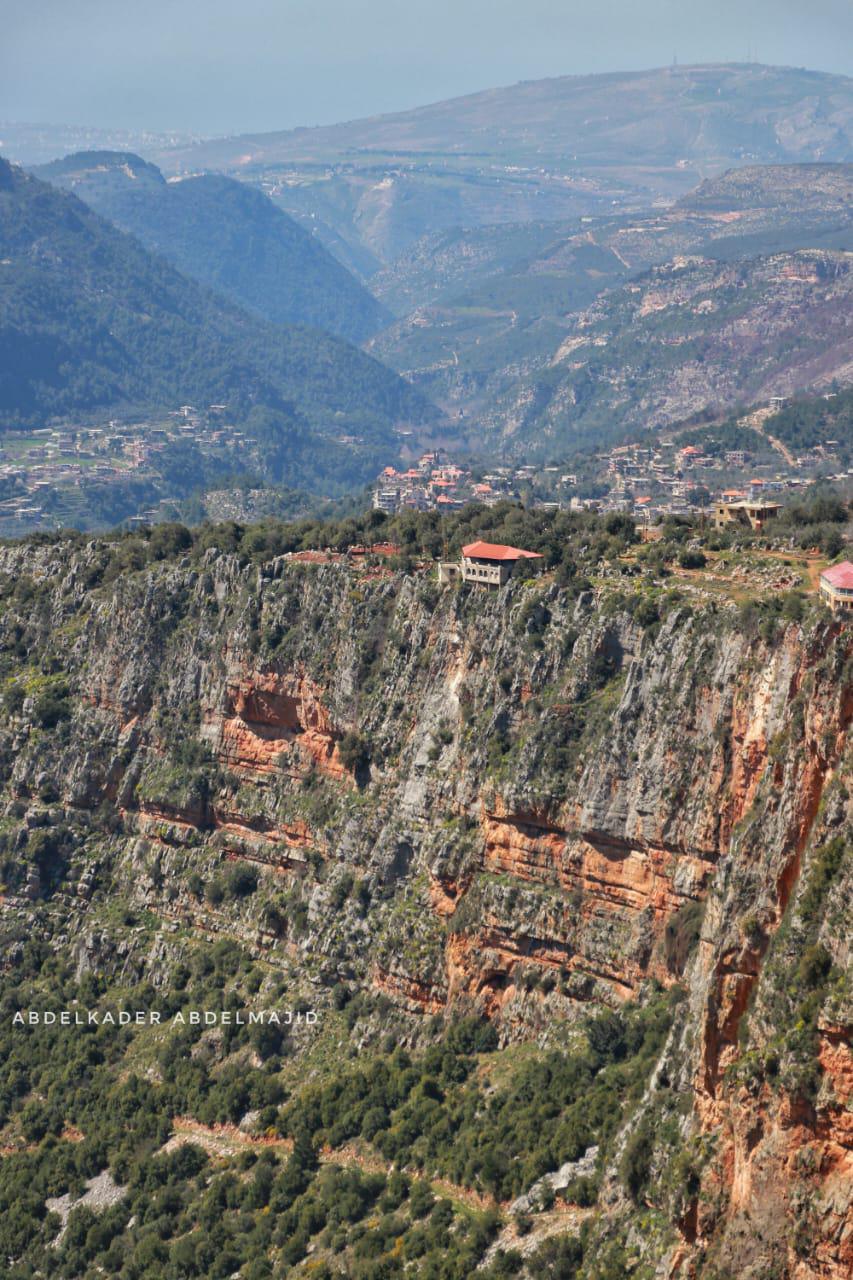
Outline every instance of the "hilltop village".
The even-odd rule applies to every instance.
[[[509,498],[533,507],[627,513],[650,525],[668,516],[696,514],[697,510],[725,507],[745,513],[742,519],[756,527],[746,508],[774,510],[783,496],[793,494],[820,477],[846,488],[853,479],[853,472],[846,468],[836,440],[829,439],[816,447],[795,451],[762,432],[762,424],[785,403],[780,399],[741,418],[733,431],[683,433],[619,445],[591,456],[578,455],[565,465],[463,465],[442,449],[426,452],[406,468],[388,465],[378,477],[372,495],[373,508],[392,515],[409,510],[455,511],[472,501],[490,507]],[[684,443],[684,436],[704,435],[702,443]],[[730,519],[716,515],[717,524]]]
[[[389,462],[378,475],[369,497],[370,506],[391,516],[409,510],[454,512],[474,501],[488,508],[508,499],[535,508],[627,513],[651,527],[666,517],[720,508],[769,507],[817,479],[827,479],[844,491],[852,487],[848,453],[838,440],[828,439],[810,448],[794,449],[765,433],[763,424],[784,402],[776,401],[745,416],[727,428],[665,433],[590,454],[576,454],[561,463],[534,463],[497,455],[487,460],[458,456],[440,445],[419,454],[409,431],[399,432],[410,460]],[[252,492],[233,488],[233,476],[263,471],[262,449],[258,442],[230,422],[226,405],[214,404],[201,408],[185,404],[155,419],[37,427],[26,433],[6,433],[0,453],[0,538],[68,526],[90,528],[153,523],[178,517],[248,519],[270,513],[269,500],[254,509]],[[188,513],[175,500],[179,488],[194,485],[205,508]],[[341,436],[338,443],[357,447],[361,438]]]

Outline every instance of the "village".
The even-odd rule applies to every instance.
[[[762,423],[785,403],[779,399],[741,418],[738,425],[751,446],[723,448],[710,437],[706,443],[683,443],[672,434],[620,445],[590,456],[576,456],[568,465],[492,465],[485,469],[474,462],[464,466],[442,449],[424,453],[404,470],[388,465],[378,477],[372,496],[374,509],[393,515],[406,510],[458,510],[471,501],[490,507],[504,500],[522,501],[530,507],[628,513],[649,527],[667,517],[707,511],[718,526],[735,520],[759,529],[785,499],[818,479],[827,479],[847,489],[853,481],[853,472],[844,468],[837,441],[828,440],[816,448],[794,452],[762,431]]]
[[[736,447],[721,447],[710,428],[698,433],[705,441],[686,443],[677,435],[663,432],[592,454],[577,454],[561,464],[534,463],[498,455],[488,460],[456,457],[438,445],[420,454],[410,431],[399,432],[410,459],[387,464],[375,481],[369,500],[373,508],[391,516],[407,510],[455,512],[471,502],[491,507],[502,501],[520,502],[531,508],[627,512],[651,529],[667,516],[705,513],[719,525],[736,519],[758,529],[781,501],[821,477],[847,490],[853,481],[837,442],[829,439],[815,448],[795,452],[763,432],[763,423],[779,406],[775,403],[751,412],[737,423]],[[258,444],[228,421],[225,405],[212,404],[203,409],[184,404],[154,420],[47,426],[20,433],[6,432],[0,454],[0,538],[71,526],[91,528],[153,523],[182,516],[174,483],[180,472],[195,479],[200,491],[221,478],[263,468]],[[235,496],[236,509],[242,513],[246,497]]]
[[[225,466],[232,460],[244,462],[251,443],[244,433],[225,422],[225,405],[210,405],[204,411],[185,404],[156,421],[123,422],[114,419],[102,424],[37,428],[23,434],[5,433],[0,454],[0,537],[15,537],[38,529],[77,524],[88,527],[86,518],[104,512],[104,522],[152,523],[164,517],[163,503],[156,494],[175,459],[190,452],[194,457]],[[128,514],[140,492],[151,500],[151,506]]]

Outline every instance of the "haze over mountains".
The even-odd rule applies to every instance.
[[[852,378],[849,329],[853,164],[853,80],[814,72],[745,65],[682,68],[521,84],[399,114],[332,127],[158,149],[160,168],[130,152],[79,152],[40,168],[40,176],[75,193],[123,235],[75,200],[6,167],[3,342],[9,357],[1,386],[8,426],[62,415],[171,408],[183,402],[226,402],[241,422],[278,414],[277,426],[251,427],[255,439],[275,440],[273,478],[358,487],[376,462],[401,457],[400,428],[429,424],[423,440],[443,439],[470,449],[557,456],[702,413],[724,412],[763,396],[821,389]],[[362,343],[382,365],[319,331]]]
[[[132,131],[118,128],[101,128],[63,123],[38,123],[4,120],[0,122],[0,152],[11,162],[25,167],[43,164],[70,153],[93,149],[123,151],[156,150],[167,149],[172,146],[188,146],[201,138],[176,132],[160,133],[147,130]]]
[[[49,416],[172,409],[183,403],[220,403],[253,430],[265,432],[280,475],[296,451],[317,452],[315,431],[328,440],[326,461],[335,454],[334,438],[347,434],[367,445],[390,447],[396,422],[427,419],[432,412],[421,396],[386,368],[353,347],[315,330],[263,323],[147,252],[137,240],[112,226],[77,199],[0,160],[0,408],[6,426],[37,424]],[[347,454],[351,482],[360,469],[356,448]]]
[[[73,192],[108,220],[137,237],[148,249],[166,258],[177,268],[273,323],[311,325],[352,341],[363,341],[389,319],[383,307],[320,243],[257,189],[219,175],[207,175],[168,184],[159,169],[134,154],[106,151],[76,153],[35,170],[41,178]]]
[[[329,127],[239,137],[156,151],[154,156],[167,173],[219,170],[264,182],[284,208],[323,226],[361,253],[387,263],[421,235],[454,226],[564,218],[607,211],[614,201],[638,207],[686,193],[700,181],[737,164],[853,160],[853,80],[800,69],[725,64],[540,80],[477,93],[413,110]]]
[[[853,233],[853,165],[749,166],[710,180],[666,210],[571,223],[462,230],[425,238],[375,278],[375,287],[395,305],[405,304],[419,291],[428,301],[372,341],[371,348],[441,403],[452,404],[497,433],[552,448],[600,442],[631,424],[658,424],[714,406],[722,408],[765,394],[781,394],[850,377],[849,315],[841,298],[848,292]],[[797,299],[792,281],[808,280]],[[620,383],[633,389],[624,396],[614,390]],[[810,251],[810,268],[798,251]]]

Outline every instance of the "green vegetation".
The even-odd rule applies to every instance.
[[[844,1002],[846,990],[843,971],[836,968],[824,940],[824,927],[844,929],[844,903],[834,892],[840,880],[849,875],[852,846],[841,836],[834,837],[815,852],[800,895],[775,934],[766,963],[761,1004],[740,1027],[745,1051],[732,1070],[739,1078],[753,1084],[763,1079],[797,1096],[813,1099],[819,1089],[822,1071],[818,1057],[818,1022],[822,1012],[837,996]],[[759,1015],[772,1030],[759,1049],[750,1047],[749,1029],[753,1019]]]
[[[411,746],[409,709],[465,644],[456,704],[445,698],[409,756],[432,785],[463,761],[489,814],[492,784],[525,834],[562,837],[566,808],[550,823],[547,803],[561,804],[580,760],[597,765],[597,747],[619,708],[629,769],[652,735],[631,741],[631,717],[660,715],[674,753],[663,802],[674,815],[692,802],[686,788],[731,732],[725,708],[694,730],[725,657],[732,680],[767,660],[769,645],[718,642],[714,626],[773,627],[807,609],[798,593],[744,591],[744,611],[689,606],[662,581],[685,553],[708,547],[707,576],[760,559],[752,534],[712,552],[710,535],[688,520],[667,521],[656,544],[639,544],[630,518],[524,509],[506,502],[493,508],[285,523],[158,526],[87,542],[81,535],[36,538],[5,561],[33,569],[0,577],[0,685],[6,776],[23,780],[0,814],[4,973],[0,1009],[0,1248],[14,1280],[66,1280],[301,1276],[554,1277],[611,1280],[640,1271],[637,1251],[594,1212],[588,1230],[521,1254],[552,1222],[531,1211],[514,1234],[508,1203],[544,1175],[599,1146],[598,1164],[565,1192],[571,1206],[595,1207],[604,1170],[617,1173],[640,1218],[668,1230],[670,1206],[696,1197],[704,1152],[685,1139],[687,1035],[677,1003],[684,993],[641,983],[636,1004],[603,1006],[623,961],[682,978],[701,926],[701,907],[688,901],[667,921],[605,913],[594,888],[566,892],[566,863],[531,856],[529,880],[485,843],[480,805],[435,804],[427,862],[420,834],[396,802],[397,761]],[[842,994],[830,939],[843,929],[848,853],[832,842],[807,860],[773,970],[772,1048],[744,1054],[750,1087],[766,1078],[815,1093],[818,1019]],[[65,1056],[48,1028],[11,1025],[13,1010],[64,1007],[159,1010],[319,1009],[318,1025],[75,1027]],[[424,561],[481,536],[542,550],[549,573],[495,593],[439,583]],[[452,953],[479,964],[506,1012],[499,1024],[405,1014],[392,983],[410,976],[415,1000],[428,1002]],[[401,554],[373,558],[372,574],[278,559],[289,550],[394,541]],[[341,757],[361,785],[340,787],[298,743],[301,724],[324,731],[310,683],[329,712]],[[45,1199],[80,1192],[107,1169],[120,1191],[112,1206],[74,1208],[63,1240]],[[770,753],[789,770],[815,671],[807,671]],[[803,648],[821,643],[831,689],[846,684],[842,639],[814,626]],[[260,781],[242,766],[248,730],[271,728]],[[761,951],[768,920],[751,900],[740,923],[745,944]],[[526,948],[519,961],[482,959],[504,927]],[[540,1043],[502,1039],[519,1017],[544,1030]],[[655,671],[655,707],[636,698],[640,667]],[[220,715],[238,729],[219,758],[211,750]],[[436,887],[458,903],[451,917],[428,908]],[[285,674],[286,685],[245,683],[255,671]],[[665,670],[670,649],[680,655],[676,685]],[[832,500],[813,509],[840,527]],[[246,940],[209,943],[222,930]],[[500,1229],[502,1246],[479,1267]],[[678,755],[684,725],[690,760]]]
[[[704,911],[704,901],[688,900],[667,920],[664,933],[664,953],[668,969],[677,976],[683,974],[688,959],[699,939]]]
[[[601,1015],[588,1024],[589,1047],[574,1054],[551,1053],[522,1063],[505,1084],[491,1085],[488,1070],[478,1070],[476,1055],[495,1046],[492,1029],[467,1020],[452,1027],[443,1040],[417,1059],[402,1050],[319,1086],[309,1086],[294,1097],[281,1113],[279,1129],[287,1135],[307,1131],[314,1140],[335,1147],[361,1136],[391,1161],[442,1173],[451,1180],[503,1200],[519,1194],[547,1172],[581,1156],[593,1144],[605,1148],[627,1107],[637,1100],[663,1044],[678,993],[660,994],[641,1007]]]
[[[356,343],[364,342],[387,318],[380,304],[317,240],[259,190],[243,182],[209,173],[168,185],[159,170],[135,156],[117,152],[81,152],[41,167],[36,174],[52,184],[72,190],[99,214],[139,239],[148,250],[166,259],[179,270],[274,324],[308,325]]]
[[[78,982],[64,962],[40,944],[27,940],[18,948],[15,977],[3,986],[0,1049],[5,1066],[0,1097],[0,1128],[11,1147],[0,1163],[0,1244],[10,1280],[29,1280],[45,1272],[62,1280],[105,1273],[120,1280],[293,1276],[311,1251],[311,1275],[386,1280],[409,1273],[432,1280],[469,1280],[500,1227],[501,1214],[485,1202],[513,1194],[595,1141],[605,1144],[639,1096],[666,1034],[677,994],[651,993],[646,1003],[588,1019],[584,1046],[569,1054],[502,1055],[492,1026],[469,1017],[448,1024],[427,1048],[409,1053],[393,1047],[327,1071],[324,1083],[285,1083],[291,1031],[273,1024],[239,1025],[235,1017],[263,980],[248,956],[231,941],[195,947],[187,964],[175,968],[168,992],[113,985],[93,974]],[[489,1280],[512,1276],[563,1277],[583,1274],[584,1238],[562,1237],[536,1248],[524,1272],[515,1253],[501,1251],[479,1273]],[[41,1024],[12,1025],[14,1010],[97,1009],[103,1021],[67,1032],[61,1057],[55,1053],[55,1028]],[[65,1231],[44,1202],[67,1192],[74,1206],[90,1179],[108,1170],[117,1193],[105,1207],[72,1206]],[[210,1037],[203,1026],[171,1021],[199,1007],[228,1010],[233,1018]],[[118,1027],[103,1020],[105,1012],[142,1007],[160,1014],[160,1025]],[[254,1112],[256,1132],[293,1136],[263,1147],[233,1130],[213,1131],[204,1126],[232,1124]],[[365,1160],[349,1163],[345,1153],[317,1157],[321,1142],[341,1148],[358,1137]],[[337,1003],[356,1021],[371,1010],[364,994],[349,1002],[345,992]],[[467,1201],[464,1188],[481,1192],[487,1201]],[[437,1172],[459,1184],[430,1185]]]
[[[843,460],[849,461],[853,436],[853,388],[838,389],[826,396],[798,397],[766,421],[765,430],[795,449],[805,450],[824,444],[829,440],[836,441]]]
[[[7,261],[0,278],[0,407],[7,430],[56,415],[173,409],[184,403],[222,403],[265,452],[268,479],[317,483],[343,468],[350,482],[369,479],[393,443],[392,426],[401,419],[423,421],[432,412],[420,395],[384,367],[348,345],[314,330],[266,325],[178,273],[164,261],[147,253],[137,241],[110,226],[73,196],[58,191],[0,160],[0,251]],[[335,443],[343,433],[358,437],[356,446]]]
[[[263,562],[283,554],[310,549],[346,550],[349,546],[389,542],[400,546],[400,555],[382,558],[381,563],[395,570],[411,570],[419,559],[461,554],[461,546],[478,538],[513,544],[543,553],[547,567],[556,570],[559,583],[577,594],[590,587],[581,566],[591,569],[602,559],[614,560],[636,541],[633,522],[620,516],[534,510],[506,501],[488,509],[473,503],[447,516],[437,512],[408,512],[390,518],[381,512],[370,511],[336,520],[307,518],[291,522],[269,519],[251,525],[230,521],[204,524],[191,529],[179,523],[167,522],[129,532],[108,533],[99,537],[88,573],[91,588],[154,563],[174,560],[185,553],[198,562],[210,548],[237,555],[246,562]],[[32,545],[84,544],[84,536],[73,530],[54,534],[33,534],[26,541]]]

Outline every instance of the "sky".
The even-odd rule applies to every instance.
[[[530,0],[0,0],[0,120],[214,136],[330,123],[410,107],[524,79],[669,65],[675,56],[680,63],[753,60],[853,75],[853,0]]]

